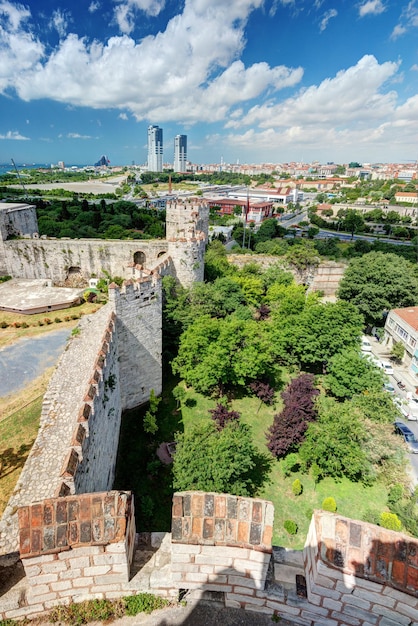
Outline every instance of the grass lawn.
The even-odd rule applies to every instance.
[[[21,471],[28,455],[37,435],[41,411],[43,397],[43,393],[23,407],[5,417],[0,422],[0,515],[2,514],[19,477]]]
[[[31,315],[27,315],[11,313],[4,311],[0,311],[0,349],[11,344],[21,337],[32,337],[61,328],[72,328],[77,324],[80,317],[95,312],[101,305],[99,304],[86,302],[77,306],[50,312]],[[49,319],[51,323],[46,323],[44,319]],[[26,323],[27,328],[19,326]],[[8,326],[3,328],[6,323]]]

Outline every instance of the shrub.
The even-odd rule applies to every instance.
[[[287,477],[292,473],[298,471],[300,468],[300,459],[297,453],[290,453],[283,459],[282,464],[282,468],[284,476]]]
[[[380,516],[380,526],[381,526],[387,529],[396,531],[400,531],[402,527],[402,523],[396,514],[388,512],[382,512]]]
[[[8,328],[9,324],[7,322],[3,321],[0,323],[0,327],[3,328]]]
[[[391,504],[392,506],[398,502],[403,498],[404,494],[404,488],[402,484],[398,483],[396,483],[390,487],[387,500],[390,509]]]
[[[19,322],[14,322],[13,325],[13,327],[18,328],[22,327],[21,326],[21,323]]]
[[[43,320],[45,324],[49,325],[52,324],[52,320],[49,318],[44,318],[44,320]]]
[[[39,326],[43,326],[44,324],[45,323],[41,320],[38,320],[38,324]]]
[[[295,479],[292,484],[292,491],[295,496],[299,496],[303,491],[303,487],[299,479]]]
[[[293,520],[288,520],[290,519],[284,521],[284,528],[287,532],[287,533],[291,535],[295,535],[297,533],[298,527],[295,521]]]
[[[134,616],[141,612],[149,614],[155,610],[163,608],[169,605],[169,601],[153,595],[149,593],[140,593],[140,594],[124,598],[126,614],[130,616]]]
[[[29,328],[29,324],[26,323],[28,322],[22,322],[21,325],[22,328]]]
[[[363,520],[366,522],[371,523],[377,525],[379,525],[380,521],[380,512],[374,509],[367,509],[363,515]]]
[[[71,320],[71,317],[69,316],[65,316],[64,319],[65,322],[67,322]]]
[[[62,322],[61,318],[55,317],[54,320],[55,323],[60,323]]]
[[[337,508],[336,500],[332,497],[328,497],[323,500],[322,505],[322,509],[326,511],[332,512],[336,512]]]
[[[72,320],[76,320],[80,318],[80,316],[76,314],[72,314],[71,317]]]

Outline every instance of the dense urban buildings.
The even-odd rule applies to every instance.
[[[163,171],[163,129],[156,125],[150,125],[148,128],[148,158],[147,163],[148,167],[148,171],[161,172]]]
[[[174,142],[174,172],[185,172],[187,163],[187,135],[176,135]]]

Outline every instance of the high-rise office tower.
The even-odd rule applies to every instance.
[[[153,125],[148,126],[148,171],[159,172],[163,171],[163,130],[159,126]]]
[[[187,156],[187,135],[176,135],[174,142],[174,172],[186,172]]]

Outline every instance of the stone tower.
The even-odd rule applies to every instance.
[[[183,286],[189,286],[196,282],[203,281],[204,275],[204,255],[208,233],[209,211],[208,205],[198,198],[191,198],[182,202],[174,201],[167,203],[166,212],[166,238],[168,245],[168,251],[173,261],[175,276]]]

